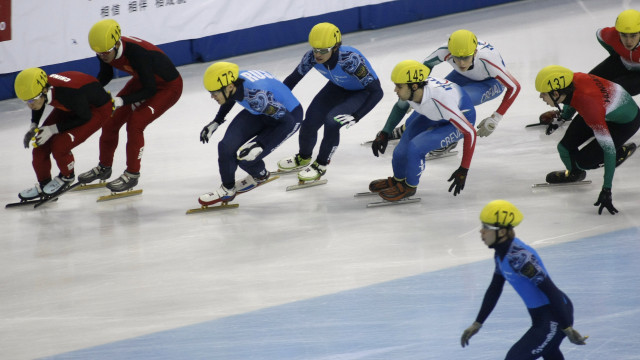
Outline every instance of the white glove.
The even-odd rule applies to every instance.
[[[480,122],[477,127],[478,131],[477,134],[481,137],[485,137],[490,135],[494,131],[498,124],[502,119],[502,115],[496,112],[494,112],[490,117],[486,118]]]
[[[121,97],[116,97],[112,99],[112,106],[113,112],[124,105],[123,100]]]
[[[347,128],[348,128],[356,123],[356,120],[354,116],[346,114],[341,114],[343,115],[338,115],[334,117],[334,120]]]
[[[209,140],[214,132],[216,131],[220,124],[214,121],[212,121],[204,127],[201,131],[200,136],[200,140],[203,144],[209,142]]]
[[[241,161],[253,161],[262,153],[264,149],[257,143],[252,141],[247,143],[240,148],[237,155],[237,159]]]
[[[25,135],[23,139],[23,144],[25,148],[25,149],[29,148],[29,144],[36,134],[36,132],[37,124],[32,122],[28,131]]]
[[[46,126],[36,129],[36,144],[37,146],[41,146],[45,143],[54,135],[58,133],[58,130],[56,125],[48,125],[50,126]]]

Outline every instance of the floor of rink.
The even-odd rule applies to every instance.
[[[570,188],[532,189],[548,172],[563,168],[555,147],[565,130],[546,136],[541,128],[523,128],[549,108],[539,99],[532,82],[541,67],[557,63],[585,73],[607,56],[594,37],[597,27],[612,25],[618,13],[629,6],[640,8],[634,1],[571,1],[541,0],[525,1],[378,30],[344,35],[344,44],[357,47],[368,57],[381,79],[385,97],[357,126],[341,131],[341,143],[327,172],[328,185],[287,193],[284,188],[296,181],[287,176],[237,198],[238,210],[185,216],[186,209],[197,207],[197,196],[219,187],[216,144],[226,128],[222,127],[207,146],[198,141],[199,132],[219,108],[202,86],[202,75],[209,63],[179,67],[186,85],[181,101],[146,129],[140,196],[103,203],[94,202],[103,190],[72,193],[42,208],[4,210],[0,219],[0,359],[60,358],[188,359],[491,359],[502,358],[513,342],[524,332],[530,320],[521,301],[508,286],[494,313],[465,350],[459,346],[459,335],[473,321],[493,271],[492,254],[480,241],[478,213],[489,200],[507,198],[521,209],[525,217],[516,235],[538,249],[556,284],[571,297],[576,308],[576,329],[591,336],[586,347],[562,343],[567,359],[640,359],[640,347],[633,337],[640,322],[638,291],[639,188],[640,158],[637,154],[616,170],[613,186],[614,203],[620,214],[598,216],[594,203],[602,186],[602,169],[587,173],[594,184]],[[367,209],[368,199],[354,198],[371,180],[391,175],[392,145],[380,159],[372,156],[370,148],[359,145],[379,132],[396,98],[388,76],[395,63],[408,58],[420,60],[446,41],[448,34],[460,28],[470,29],[499,49],[510,71],[521,83],[522,91],[492,136],[478,140],[466,187],[457,198],[447,192],[449,175],[459,166],[460,155],[427,163],[417,194],[422,200],[419,204]],[[16,202],[16,193],[34,183],[30,152],[21,147],[30,116],[22,101],[0,101],[0,203]],[[263,69],[284,80],[308,48],[307,43],[231,58],[244,69]],[[97,162],[98,134],[74,150],[77,172],[93,167]],[[312,71],[293,92],[307,106],[325,81]],[[269,167],[298,149],[293,137],[267,158]],[[113,170],[116,174],[124,170],[124,129]],[[478,121],[494,112],[497,102],[477,107]],[[445,63],[435,68],[433,76],[444,77],[451,68]],[[128,80],[117,79],[106,88],[114,93]],[[632,140],[640,144],[639,133]]]

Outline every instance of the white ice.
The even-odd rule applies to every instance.
[[[499,359],[530,325],[526,308],[508,285],[496,309],[467,349],[460,348],[459,335],[474,320],[493,270],[492,253],[480,242],[478,213],[488,201],[502,197],[515,203],[525,215],[516,235],[538,249],[556,284],[574,300],[576,329],[590,336],[587,346],[561,345],[567,359],[640,359],[640,347],[636,338],[640,323],[639,266],[640,210],[638,179],[640,163],[635,155],[616,171],[613,187],[614,204],[621,213],[598,215],[594,205],[602,183],[602,169],[587,173],[593,184],[579,187],[532,190],[531,184],[544,181],[545,173],[563,168],[555,148],[565,129],[546,137],[541,128],[525,129],[526,124],[537,122],[539,114],[550,109],[539,99],[532,83],[537,71],[553,63],[586,73],[608,55],[595,38],[596,28],[613,25],[617,14],[628,7],[640,8],[638,1],[572,1],[542,0],[520,2],[382,29],[344,35],[344,44],[355,46],[369,58],[382,81],[386,96],[357,126],[341,131],[341,143],[327,171],[328,185],[286,193],[285,188],[296,180],[287,176],[236,199],[239,209],[185,216],[186,209],[198,207],[197,197],[220,186],[216,144],[225,130],[224,125],[207,146],[197,141],[201,127],[212,119],[218,107],[202,86],[202,75],[209,63],[184,66],[179,69],[185,80],[184,95],[174,107],[148,127],[140,185],[142,196],[96,204],[95,200],[107,190],[70,193],[41,208],[5,209],[0,218],[0,359],[56,358],[89,359]],[[457,198],[448,193],[448,178],[459,165],[460,156],[428,162],[418,190],[419,204],[366,209],[367,199],[354,198],[371,180],[391,175],[391,149],[380,159],[359,143],[372,139],[382,127],[396,98],[388,75],[395,64],[404,59],[421,60],[459,28],[467,28],[496,47],[523,89],[493,135],[479,139],[465,189]],[[31,114],[21,100],[0,101],[1,202],[15,202],[19,191],[35,183],[30,152],[21,147]],[[228,59],[244,69],[263,69],[284,80],[309,46],[300,44]],[[77,173],[97,164],[98,133],[74,150]],[[313,71],[293,91],[306,107],[326,81]],[[266,159],[269,166],[297,151],[297,138],[290,139]],[[124,128],[113,171],[124,171]],[[494,112],[499,100],[478,107],[478,121]],[[451,68],[441,63],[432,74],[443,78]],[[127,79],[117,79],[107,89],[118,91]]]

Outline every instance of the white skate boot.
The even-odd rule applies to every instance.
[[[291,172],[303,168],[311,162],[311,158],[304,159],[298,154],[288,157],[279,161],[278,162],[278,171],[283,172]]]
[[[235,198],[236,194],[236,189],[235,185],[232,189],[228,189],[221,185],[219,189],[213,192],[207,193],[200,196],[198,200],[200,204],[204,206],[209,206],[221,202],[226,203],[231,201]]]
[[[325,165],[319,165],[316,161],[314,163],[306,167],[298,173],[298,177],[299,181],[303,182],[314,181],[320,179],[320,177],[326,174],[326,170],[327,166]]]
[[[458,142],[454,142],[442,148],[434,150],[428,153],[425,159],[426,160],[431,160],[444,157],[452,156],[458,153],[456,152],[458,151],[451,151],[457,147]]]
[[[265,175],[259,178],[255,178],[251,175],[249,175],[243,179],[236,181],[235,186],[238,194],[244,193],[254,189],[256,187],[269,180],[271,173],[267,171]]]
[[[68,177],[60,176],[60,175],[55,177],[48,183],[42,189],[44,193],[48,196],[54,195],[68,187],[71,186],[75,179],[74,174]]]
[[[42,197],[43,193],[41,187],[39,183],[36,183],[33,188],[26,189],[20,192],[18,195],[19,198],[24,201],[33,200],[37,198]]]

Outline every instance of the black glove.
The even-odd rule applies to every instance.
[[[597,202],[593,206],[599,206],[598,213],[601,215],[604,207],[613,215],[619,211],[613,206],[612,201],[612,196],[611,189],[603,187],[600,193]]]
[[[29,148],[29,144],[32,138],[34,138],[36,134],[36,129],[37,127],[35,123],[31,123],[29,131],[25,134],[23,141],[23,144],[26,150],[27,149]]]
[[[447,181],[453,181],[448,191],[451,192],[453,189],[453,195],[456,196],[464,189],[464,187],[468,171],[468,169],[460,166],[451,176]]]
[[[383,155],[386,150],[388,144],[389,138],[389,134],[383,131],[379,131],[375,139],[372,143],[372,147],[373,153],[377,158],[379,156],[378,152]]]

